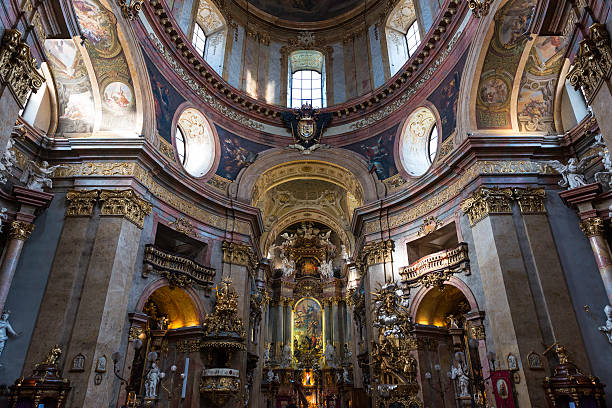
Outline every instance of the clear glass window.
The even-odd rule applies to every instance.
[[[192,43],[194,47],[200,55],[204,57],[206,47],[206,43],[207,37],[204,31],[200,25],[196,22],[194,29]]]
[[[420,44],[421,41],[419,29],[416,19],[410,26],[407,31],[405,35],[406,40],[407,44],[408,56],[412,56]]]
[[[428,153],[429,163],[433,163],[434,160],[437,152],[438,142],[438,132],[437,127],[438,126],[434,125],[430,132],[428,146]]]
[[[177,154],[182,165],[186,164],[185,163],[186,153],[186,148],[185,139],[182,131],[180,127],[178,126],[177,125],[175,136],[175,142],[176,146]]]
[[[310,104],[314,108],[321,108],[322,106],[323,97],[322,90],[323,90],[322,77],[321,73],[313,70],[298,70],[292,74],[291,83],[291,108],[298,109],[304,104]]]

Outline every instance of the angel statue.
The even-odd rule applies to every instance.
[[[329,261],[326,261],[321,264],[319,269],[321,274],[325,279],[329,279],[333,277],[333,267],[332,260],[327,260]]]
[[[571,189],[583,186],[587,184],[587,182],[583,173],[586,169],[587,163],[596,155],[588,155],[579,161],[575,158],[570,158],[565,166],[557,160],[549,161],[545,161],[544,164],[550,167],[559,173],[563,179],[558,184],[563,187]]]
[[[283,257],[282,260],[282,265],[281,267],[283,276],[285,277],[289,277],[293,275],[295,271],[295,262],[287,257]]]
[[[53,172],[59,168],[68,168],[62,165],[51,166],[50,167],[48,161],[43,161],[40,166],[33,161],[29,161],[25,168],[20,180],[21,182],[26,183],[26,188],[37,191],[43,191],[43,187],[52,188],[52,181],[50,177],[53,173]]]

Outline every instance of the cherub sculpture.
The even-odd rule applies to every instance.
[[[606,305],[604,309],[605,314],[607,319],[604,325],[598,327],[599,330],[607,336],[609,342],[612,344],[612,306],[608,305]]]
[[[558,184],[563,187],[571,189],[586,185],[587,183],[584,173],[587,163],[596,155],[588,155],[579,161],[575,158],[570,158],[565,166],[557,160],[543,162],[544,164],[550,167],[559,173],[563,179]]]
[[[62,165],[50,166],[48,162],[44,161],[39,165],[33,161],[30,161],[26,166],[20,180],[21,182],[26,183],[26,188],[37,191],[43,191],[43,187],[52,188],[52,183],[51,176],[56,169],[61,168],[68,168]]]

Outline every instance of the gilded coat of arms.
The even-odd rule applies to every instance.
[[[319,113],[309,105],[305,104],[299,109],[289,112],[284,112],[282,115],[284,122],[291,131],[295,144],[288,146],[297,149],[305,153],[310,152],[321,146],[320,141],[323,130],[331,118],[331,113]]]

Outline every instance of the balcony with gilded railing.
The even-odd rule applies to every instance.
[[[400,273],[403,283],[409,286],[418,286],[431,275],[435,274],[441,276],[446,280],[453,274],[463,272],[469,273],[469,266],[468,247],[466,243],[459,243],[458,248],[443,250],[423,257],[409,266],[406,266],[400,269]]]
[[[194,284],[205,286],[212,286],[216,272],[215,269],[202,265],[187,257],[172,253],[158,248],[150,244],[145,247],[143,277],[147,277],[149,273],[154,272],[167,279],[171,286],[177,286],[182,287]]]

